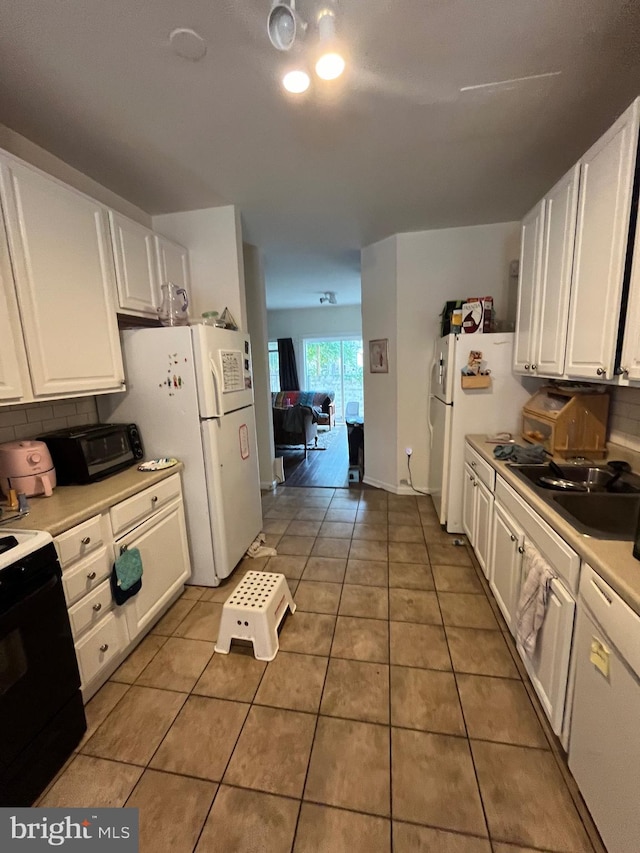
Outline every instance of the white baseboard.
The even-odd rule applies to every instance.
[[[401,495],[408,495],[429,494],[429,490],[419,488],[417,491],[408,485],[403,484],[399,485],[386,483],[381,481],[370,478],[365,475],[362,481],[364,483],[371,486],[382,489],[391,493]]]

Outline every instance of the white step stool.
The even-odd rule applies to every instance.
[[[255,658],[259,660],[270,661],[274,659],[279,648],[279,643],[277,630],[288,606],[291,614],[297,609],[289,590],[285,575],[258,571],[249,571],[224,604],[215,652],[229,654],[232,639],[252,640]]]

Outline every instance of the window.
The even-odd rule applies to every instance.
[[[270,381],[270,388],[272,392],[276,392],[280,391],[279,364],[278,346],[277,341],[268,341],[268,348],[269,369]]]
[[[362,339],[347,337],[331,339],[305,339],[304,346],[305,389],[310,390],[323,391],[321,390],[335,391],[336,420],[343,421],[346,404],[350,402],[358,403],[360,416],[364,415],[363,382],[363,350]]]

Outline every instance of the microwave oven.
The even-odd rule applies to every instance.
[[[138,428],[135,424],[112,423],[77,426],[54,431],[37,438],[45,442],[51,454],[58,485],[83,484],[94,482],[128,467],[141,460],[144,454],[142,442]]]

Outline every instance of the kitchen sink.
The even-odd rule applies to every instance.
[[[634,540],[640,509],[640,495],[605,493],[553,493],[552,500],[553,507],[580,532],[598,538],[628,540]]]
[[[541,476],[556,480],[557,476],[547,464],[529,465],[510,464],[509,469],[532,488],[551,507],[567,520],[579,532],[599,539],[634,540],[640,509],[640,477],[631,473],[624,473],[612,486],[611,491],[606,491],[606,484],[615,476],[611,469],[589,465],[560,465],[564,479],[587,487],[587,491],[576,491],[556,490],[540,483]]]
[[[607,484],[614,478],[614,473],[610,468],[591,465],[571,465],[559,465],[565,481],[576,484],[576,491],[584,489],[601,493],[607,491]],[[509,468],[519,477],[535,487],[554,491],[553,487],[540,482],[541,477],[551,480],[557,480],[559,475],[553,472],[548,464],[526,465],[510,464]],[[640,476],[630,473],[624,473],[611,485],[611,494],[640,494]],[[563,489],[558,488],[557,491],[571,491],[571,488]]]

